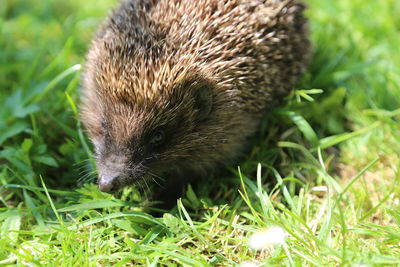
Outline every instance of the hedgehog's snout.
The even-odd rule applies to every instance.
[[[122,176],[121,171],[119,171],[114,166],[108,167],[104,167],[99,168],[98,183],[99,190],[103,192],[110,193],[114,193],[118,191],[120,189],[121,185]]]
[[[123,180],[124,173],[126,168],[126,158],[121,156],[111,155],[106,158],[106,159],[98,161],[98,186],[100,191],[108,193],[113,193],[117,191],[121,188],[121,180]]]
[[[103,174],[99,176],[98,186],[101,192],[112,193],[118,190],[117,184],[118,176],[112,175]]]

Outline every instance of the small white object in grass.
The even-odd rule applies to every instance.
[[[317,187],[313,187],[312,190],[312,191],[321,192],[327,192],[328,190],[327,186],[315,186]]]
[[[249,242],[249,247],[254,250],[261,250],[271,246],[284,245],[287,234],[283,228],[274,226],[269,228],[265,230],[254,234],[250,237]]]
[[[240,267],[257,267],[260,266],[255,263],[250,261],[246,261],[242,262],[239,266]]]

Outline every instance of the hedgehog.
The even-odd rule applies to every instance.
[[[88,50],[82,85],[81,119],[94,146],[99,188],[102,192],[114,193],[127,186],[162,176],[163,181],[179,181],[191,177],[203,176],[237,158],[267,112],[289,94],[306,68],[309,56],[309,45],[307,21],[303,13],[305,5],[295,0],[127,0],[120,3],[100,27]]]

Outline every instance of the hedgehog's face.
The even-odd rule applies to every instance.
[[[106,192],[115,192],[127,185],[131,185],[144,179],[157,179],[164,174],[178,172],[187,165],[191,165],[196,153],[200,153],[199,148],[203,142],[204,135],[201,131],[205,128],[211,112],[213,85],[200,77],[186,79],[172,88],[162,91],[156,96],[152,98],[143,98],[111,97],[100,90],[100,94],[92,95],[95,99],[84,99],[83,120],[90,137],[95,147],[99,178],[98,182],[100,190]]]

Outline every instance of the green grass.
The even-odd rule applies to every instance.
[[[151,215],[153,210],[144,195],[136,188],[126,189],[118,199],[98,191],[95,185],[83,182],[92,180],[93,164],[90,158],[90,148],[77,117],[80,71],[86,49],[93,32],[115,1],[3,0],[0,7],[0,265],[39,266],[104,266],[109,265],[182,266],[230,266],[248,261],[267,266],[400,266],[400,72],[400,2],[395,0],[378,1],[346,0],[326,1],[308,0],[313,42],[315,54],[309,70],[285,104],[270,113],[254,140],[254,148],[246,154],[238,169],[233,165],[230,174],[190,187],[174,209],[159,217]],[[271,226],[281,226],[288,234],[284,245],[257,251],[249,249],[248,240],[251,235]]]

